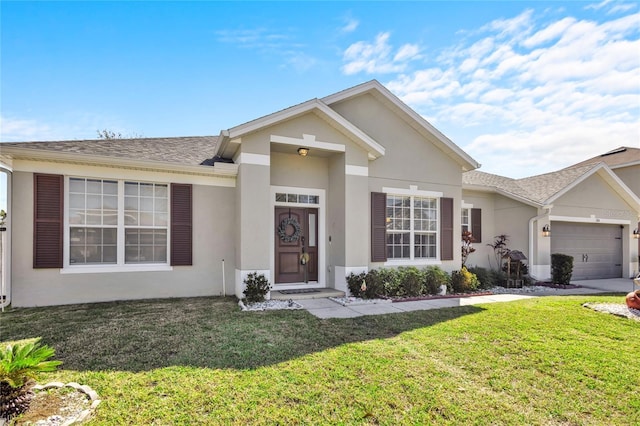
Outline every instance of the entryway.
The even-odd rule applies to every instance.
[[[318,282],[318,249],[319,244],[318,231],[319,217],[317,208],[285,207],[275,207],[275,221],[274,225],[275,239],[274,255],[275,253],[275,284],[302,283]]]

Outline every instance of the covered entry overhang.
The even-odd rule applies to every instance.
[[[241,297],[244,290],[244,279],[248,273],[257,272],[266,275],[274,290],[312,288],[335,288],[340,286],[336,281],[347,276],[346,270],[353,267],[366,268],[368,248],[368,184],[369,162],[384,155],[385,149],[377,142],[317,99],[222,132],[218,155],[230,158],[239,166],[237,197],[236,296]]]

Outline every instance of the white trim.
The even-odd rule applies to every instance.
[[[270,166],[270,157],[269,155],[249,153],[243,152],[238,155],[235,160],[235,164],[248,164],[257,165]]]
[[[442,193],[430,191],[423,191],[417,190],[417,186],[410,185],[411,194],[399,194],[395,192],[389,192],[388,194],[393,196],[410,197],[410,228],[407,230],[387,230],[385,235],[403,233],[409,232],[410,236],[410,240],[409,244],[410,250],[410,258],[389,259],[385,262],[385,266],[394,266],[417,264],[422,264],[423,261],[426,266],[432,262],[441,262],[441,201]],[[414,227],[415,221],[415,214],[414,197],[418,197],[431,198],[436,200],[436,209],[437,215],[435,231],[416,231]],[[416,245],[415,240],[416,235],[430,235],[435,233],[436,239],[435,245],[436,249],[436,256],[432,258],[415,257],[414,250]],[[433,194],[440,194],[440,196],[426,195],[420,195],[424,193]],[[382,188],[384,190],[389,188]]]
[[[273,224],[275,220],[275,206],[285,206],[309,208],[318,208],[318,278],[317,282],[320,287],[326,287],[327,282],[326,277],[326,198],[324,189],[297,187],[270,186],[270,223]],[[278,202],[275,201],[276,193],[292,193],[312,195],[319,197],[319,204],[309,204]],[[275,232],[270,232],[270,276],[275,277]],[[304,288],[310,288],[308,284],[303,284]]]
[[[416,185],[410,185],[409,189],[397,188],[383,187],[382,192],[388,194],[406,196],[416,196],[434,198],[443,198],[443,192],[433,191],[419,190]]]
[[[469,209],[473,208],[473,204],[464,203],[466,202],[463,200],[461,200],[461,209]]]
[[[345,174],[348,175],[359,176],[368,177],[369,175],[369,168],[364,166],[360,166],[352,165],[347,164],[346,166],[345,164]]]
[[[167,264],[144,264],[140,265],[136,264],[118,265],[75,265],[67,266],[59,270],[61,274],[78,274],[101,273],[135,272],[144,272],[161,271],[165,272],[173,270],[173,267]]]
[[[349,295],[348,285],[347,284],[346,277],[352,273],[357,274],[364,272],[364,273],[368,273],[368,266],[358,266],[348,267],[335,265],[334,269],[335,273],[335,289],[345,292],[346,295]]]
[[[299,146],[335,152],[345,152],[347,147],[343,144],[339,144],[327,142],[316,141],[316,135],[303,134],[302,139],[276,135],[271,135],[270,142],[295,146]]]
[[[465,171],[479,168],[481,165],[419,114],[404,103],[388,89],[376,80],[370,81],[322,98],[321,101],[330,106],[330,105],[365,93],[374,91],[383,97],[405,114],[406,120],[413,128],[424,135],[425,132],[434,137],[441,144],[452,153],[458,157],[460,163],[467,163],[462,165]]]
[[[425,259],[421,258],[413,260],[407,259],[389,259],[382,264],[385,266],[393,267],[396,266],[421,266],[438,265],[442,265],[442,262],[439,257],[436,259]],[[439,245],[438,247],[437,253],[439,256]]]
[[[549,221],[566,222],[582,223],[605,224],[609,224],[630,225],[632,221],[623,219],[611,219],[599,218],[594,215],[588,218],[582,217],[560,216],[555,216],[549,215]],[[551,229],[553,226],[551,223]]]
[[[159,226],[145,227],[151,229],[166,229],[167,234],[166,249],[166,263],[125,263],[125,232],[126,228],[124,218],[125,182],[130,179],[121,179],[99,178],[103,180],[117,180],[117,212],[118,216],[116,227],[117,234],[116,245],[116,264],[70,264],[70,227],[69,219],[70,197],[69,184],[70,178],[91,179],[85,176],[73,176],[65,175],[63,181],[64,192],[63,231],[63,268],[59,270],[61,274],[86,273],[125,272],[170,271],[174,269],[170,266],[171,242],[171,188],[169,183],[163,182],[148,182],[167,186],[167,223],[166,227]],[[147,182],[143,180],[135,180],[135,182]]]
[[[14,170],[19,172],[42,173],[59,174],[79,176],[90,178],[119,180],[122,179],[136,181],[146,181],[158,183],[179,183],[208,186],[231,187],[236,187],[236,176],[221,177],[213,174],[209,175],[202,175],[175,173],[168,171],[157,171],[103,166],[97,165],[62,163],[40,161],[22,160],[14,160],[13,165]],[[237,169],[237,165],[233,164],[225,164],[225,166],[231,166]]]
[[[324,103],[316,98],[308,101],[232,128],[226,131],[221,132],[214,154],[225,154],[229,144],[229,140],[241,137],[246,134],[251,133],[286,120],[294,118],[311,112],[326,120],[328,124],[345,134],[357,144],[367,151],[368,153],[376,158],[384,156],[385,152],[385,148],[368,135]]]
[[[213,166],[181,164],[177,163],[151,160],[140,160],[118,157],[99,156],[73,152],[60,152],[48,150],[41,150],[11,146],[2,148],[4,155],[13,157],[13,161],[18,161],[54,163],[61,163],[73,165],[92,166],[99,166],[112,168],[151,171],[149,172],[172,173],[190,175],[228,178],[237,176],[237,169],[233,164],[218,163]],[[34,170],[19,170],[15,164],[16,171],[29,171],[44,172],[41,168]],[[56,164],[57,174],[61,167]]]

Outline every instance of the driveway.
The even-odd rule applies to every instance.
[[[640,289],[640,287],[636,286],[635,287],[632,279],[622,278],[617,278],[613,279],[589,280],[576,281],[572,281],[572,283],[590,289],[598,290],[604,292],[628,293],[634,290]]]

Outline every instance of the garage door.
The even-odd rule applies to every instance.
[[[614,278],[622,277],[622,228],[618,225],[610,225],[575,223],[558,222],[551,222],[551,253],[560,253],[573,256],[574,262],[572,279],[576,280],[589,279]]]

